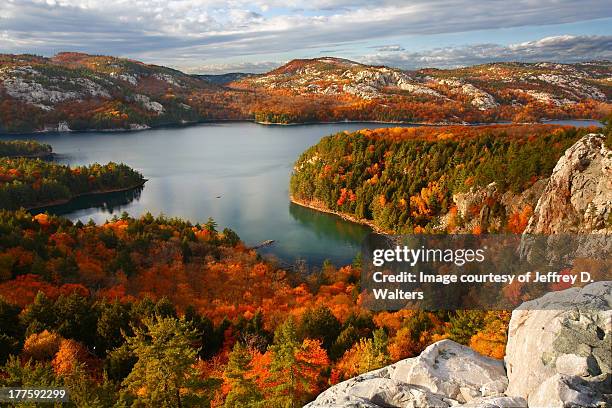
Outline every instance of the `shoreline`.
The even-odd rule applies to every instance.
[[[5,156],[1,156],[2,158],[13,159],[39,159],[43,160],[50,159],[48,160],[53,159],[57,155],[53,152],[47,152],[43,153],[39,153],[26,155],[17,155]]]
[[[67,199],[61,199],[52,201],[39,205],[28,207],[23,207],[24,210],[29,211],[36,211],[51,207],[69,204],[69,203],[78,198],[90,196],[97,196],[101,195],[114,193],[125,192],[144,186],[148,179],[145,179],[141,182],[127,187],[104,190],[99,190],[77,194]]]
[[[44,129],[40,130],[34,130],[27,132],[5,133],[0,133],[0,137],[7,136],[19,136],[43,134],[86,133],[101,132],[116,133],[128,133],[167,128],[178,128],[189,127],[200,124],[244,123],[252,123],[264,126],[302,126],[317,125],[340,124],[375,124],[427,126],[431,127],[448,126],[479,126],[508,125],[515,124],[519,125],[550,124],[555,121],[578,121],[582,122],[595,121],[601,123],[598,119],[547,119],[537,122],[512,122],[508,121],[492,122],[422,122],[400,121],[357,120],[323,121],[294,122],[286,123],[268,122],[258,121],[254,119],[220,119],[170,123],[153,126],[144,125],[142,128],[136,128],[132,129],[124,128],[68,130],[60,131],[55,129],[51,130]]]
[[[393,234],[393,231],[384,230],[376,225],[370,220],[358,218],[349,214],[339,212],[328,208],[320,204],[310,201],[310,202],[302,200],[297,199],[291,195],[289,197],[290,202],[300,206],[324,213],[331,214],[339,217],[346,221],[367,226],[374,232],[378,234],[384,234],[386,235]]]

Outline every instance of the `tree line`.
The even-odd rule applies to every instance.
[[[145,181],[142,174],[126,165],[111,162],[105,165],[96,163],[88,166],[72,167],[39,159],[28,157],[52,154],[51,147],[37,142],[16,141],[0,143],[0,151],[9,157],[0,157],[0,208],[9,209],[41,207],[50,204],[67,201],[76,196],[85,194],[126,189],[142,185]]]

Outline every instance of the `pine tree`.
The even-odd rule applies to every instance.
[[[125,338],[130,349],[138,359],[132,370],[123,383],[130,391],[137,395],[139,400],[147,406],[166,407],[182,407],[183,394],[187,393],[197,385],[197,374],[193,367],[198,351],[192,345],[195,338],[195,333],[186,322],[170,317],[143,318],[144,328],[134,328],[135,336]]]
[[[237,342],[229,356],[229,360],[224,372],[225,384],[231,388],[225,400],[225,408],[236,408],[249,406],[253,406],[263,398],[254,381],[247,376],[252,367],[252,355],[246,346],[239,342]]]

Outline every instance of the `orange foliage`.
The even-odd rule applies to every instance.
[[[88,352],[82,345],[75,341],[70,339],[62,339],[60,343],[59,348],[52,361],[52,366],[56,374],[61,375],[69,374],[75,369],[78,364],[84,364],[88,358]]]
[[[526,205],[522,211],[511,214],[508,221],[507,228],[509,232],[519,234],[523,233],[533,212],[533,208],[529,205]]]
[[[22,356],[26,359],[31,358],[35,360],[50,360],[58,352],[61,342],[65,340],[59,334],[44,330],[44,331],[30,335],[25,341],[22,353]]]

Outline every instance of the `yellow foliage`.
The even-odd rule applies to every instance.
[[[60,344],[63,339],[59,334],[45,330],[44,331],[30,335],[25,341],[23,349],[23,355],[26,359],[31,358],[37,360],[50,360],[57,352],[59,350]]]

